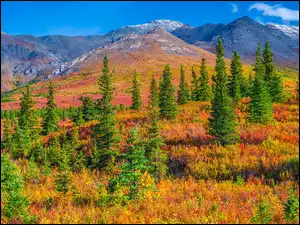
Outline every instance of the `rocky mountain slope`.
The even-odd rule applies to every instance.
[[[228,24],[206,24],[197,28],[189,27],[185,28],[183,27],[179,28],[172,32],[176,36],[191,44],[193,44],[212,52],[215,52],[215,46],[218,34],[222,36],[224,42],[225,56],[230,58],[234,50],[236,50],[240,53],[243,60],[247,62],[253,62],[257,42],[264,44],[268,39],[275,56],[275,62],[279,64],[292,66],[295,67],[299,67],[298,60],[299,62],[299,52],[298,54],[299,46],[298,42],[299,40],[299,28],[294,26],[274,25],[264,25],[254,21],[248,17],[242,17]]]
[[[153,49],[159,49],[167,54],[172,54],[185,55],[193,58],[194,53],[178,45],[179,41],[187,46],[194,45],[213,53],[215,52],[216,39],[218,35],[222,36],[224,43],[226,57],[230,58],[235,49],[241,54],[243,60],[248,63],[253,63],[255,48],[259,40],[262,44],[268,39],[275,56],[275,62],[285,66],[299,67],[298,61],[299,59],[299,27],[273,24],[263,25],[258,23],[247,17],[243,17],[228,24],[208,24],[198,27],[193,27],[176,21],[166,20],[159,20],[151,21],[145,24],[125,26],[115,30],[111,31],[104,35],[76,36],[49,35],[40,37],[35,37],[31,35],[21,35],[13,36],[1,32],[1,91],[5,91],[15,87],[12,82],[22,84],[33,79],[41,80],[50,75],[64,74],[72,71],[76,71],[82,67],[78,65],[83,61],[87,62],[95,52],[103,51],[112,51],[117,50],[127,54],[137,50],[149,54],[154,54]],[[166,34],[171,33],[166,42],[160,41],[154,36],[153,31],[157,31],[162,28]],[[152,34],[153,39],[149,38]],[[148,40],[146,45],[145,38]],[[167,40],[162,37],[161,40]],[[174,48],[170,47],[174,44]]]

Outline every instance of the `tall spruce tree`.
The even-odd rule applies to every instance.
[[[265,45],[265,48],[263,54],[263,63],[265,67],[265,76],[264,78],[268,86],[272,100],[272,102],[281,102],[283,99],[283,86],[281,78],[277,72],[276,74],[275,67],[273,62],[273,58],[274,54],[272,52],[268,40]]]
[[[18,117],[20,129],[24,130],[26,129],[33,130],[33,126],[34,128],[37,124],[37,120],[34,109],[35,102],[33,99],[33,97],[30,89],[30,85],[27,83],[25,87],[25,91],[22,92],[22,96],[20,100],[20,104],[21,106],[19,114],[19,119]]]
[[[130,201],[132,199],[137,199],[140,197],[140,193],[142,186],[142,179],[143,174],[149,170],[149,162],[145,156],[145,150],[143,145],[139,139],[138,130],[137,126],[131,130],[126,151],[123,155],[125,162],[119,166],[121,171],[117,177],[110,180],[109,185],[111,192],[115,192],[118,187],[130,189],[126,195]]]
[[[196,74],[195,69],[193,64],[192,69],[192,76],[193,80],[192,81],[191,96],[191,100],[195,101],[199,101],[199,79]]]
[[[260,45],[259,42],[257,47],[256,54],[256,62],[254,66],[254,70],[256,74],[252,85],[251,100],[249,104],[249,115],[248,120],[253,123],[259,123],[266,124],[270,123],[273,119],[272,104],[271,98],[267,84],[264,78],[265,78],[265,67],[262,61],[261,56],[261,52]]]
[[[215,137],[217,142],[223,145],[227,144],[231,144],[235,143],[238,139],[237,126],[237,121],[236,116],[234,110],[232,106],[232,102],[228,92],[228,78],[225,72],[224,50],[223,47],[221,37],[219,36],[217,45],[216,50],[217,55],[216,66],[216,81],[215,94],[214,98],[212,102],[212,107],[211,118],[209,118],[210,128],[209,133]]]
[[[46,135],[51,132],[56,132],[58,129],[58,119],[59,121],[57,106],[54,99],[54,90],[52,82],[49,83],[48,99],[47,106],[45,111],[45,115],[43,119],[43,125],[42,123],[43,129],[43,134]]]
[[[265,44],[265,48],[263,54],[263,63],[265,67],[265,72],[264,79],[269,85],[270,79],[271,81],[273,74],[274,76],[275,68],[273,62],[273,52],[272,54],[270,47],[269,42],[268,40]]]
[[[155,79],[154,75],[153,73],[151,81],[150,90],[149,103],[151,108],[157,107],[159,104],[159,100],[158,85]]]
[[[160,115],[161,117],[162,118],[170,120],[175,118],[178,112],[175,100],[174,91],[174,87],[172,83],[171,82],[171,73],[169,64],[168,63],[165,67],[163,74],[163,78],[160,85],[159,100]]]
[[[12,135],[11,126],[10,122],[12,122],[8,119],[4,119],[4,139],[5,140],[1,141],[1,149],[5,149],[8,153],[12,151]]]
[[[149,139],[147,140],[145,148],[146,152],[146,157],[151,160],[150,161],[151,169],[150,167],[150,172],[157,181],[161,180],[166,174],[168,169],[166,165],[167,158],[167,154],[160,148],[164,145],[164,142],[160,134],[159,116],[158,109],[154,108],[152,112],[152,116],[151,123],[148,130],[148,135]]]
[[[229,79],[229,93],[235,103],[239,102],[242,96],[241,92],[242,74],[242,66],[241,59],[239,55],[235,50],[232,57],[230,72],[231,70],[231,75]]]
[[[180,81],[178,93],[177,97],[177,101],[179,105],[186,104],[188,102],[189,98],[189,90],[188,85],[185,79],[185,75],[184,66],[182,65],[180,65]]]
[[[141,107],[142,103],[140,92],[140,84],[138,78],[138,73],[136,72],[134,72],[134,75],[132,83],[133,87],[132,85],[131,95],[132,93],[132,104],[131,109],[137,110],[138,109]]]
[[[199,88],[199,92],[198,97],[199,95],[199,101],[210,101],[212,97],[211,89],[209,85],[209,80],[208,73],[206,67],[206,62],[205,58],[202,58],[202,62],[200,68],[200,75],[199,84],[200,82]]]
[[[89,96],[85,96],[87,97],[82,97],[81,100],[83,102],[82,107],[83,118],[85,121],[89,121],[97,119],[96,118],[97,113],[96,109],[96,105],[92,98]]]
[[[115,115],[113,110],[112,101],[114,89],[112,83],[112,75],[109,70],[108,63],[108,59],[105,55],[103,62],[104,66],[102,70],[102,74],[99,78],[99,83],[100,93],[102,97],[100,101],[100,109],[99,123],[95,126],[94,131],[94,141],[95,145],[92,157],[92,163],[95,168],[102,168],[107,166],[111,161],[113,164],[116,154],[115,147],[119,139],[118,134],[116,127]]]

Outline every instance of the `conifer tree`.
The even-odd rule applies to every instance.
[[[256,62],[254,66],[254,70],[256,74],[253,82],[251,96],[251,100],[249,104],[249,121],[253,123],[259,123],[266,124],[270,123],[273,119],[272,104],[271,98],[267,84],[264,79],[265,75],[265,67],[263,63],[262,63],[260,46],[259,42],[257,47],[256,54]]]
[[[170,120],[175,118],[178,112],[175,100],[174,91],[174,87],[172,83],[171,82],[171,73],[169,64],[168,63],[165,67],[163,75],[163,79],[160,84],[159,101],[160,114],[161,118],[162,118]]]
[[[1,153],[1,220],[5,218],[9,223],[15,221],[19,221],[23,223],[34,223],[35,218],[28,213],[28,199],[22,194],[24,187],[23,180],[19,169],[11,160],[8,154]]]
[[[281,78],[279,74],[278,73],[274,73],[270,81],[269,80],[270,88],[270,93],[272,98],[272,102],[281,102],[285,99],[284,98],[283,92],[284,90]]]
[[[199,92],[198,97],[199,95],[199,101],[210,101],[212,97],[211,89],[209,85],[209,80],[208,73],[206,67],[206,62],[205,58],[202,58],[202,62],[200,68],[200,75],[199,84],[200,82],[199,88]]]
[[[132,129],[128,142],[127,150],[125,154],[123,154],[125,161],[120,167],[121,171],[116,178],[110,179],[109,186],[112,192],[116,191],[117,187],[125,188],[129,189],[127,196],[130,200],[133,199],[138,199],[141,185],[142,185],[141,180],[142,175],[149,170],[149,162],[145,156],[145,150],[143,145],[139,139],[138,131],[137,127]]]
[[[54,99],[54,90],[52,82],[50,82],[49,85],[48,99],[45,116],[43,120],[43,134],[46,135],[51,132],[56,132],[58,129],[58,122],[59,118],[58,115],[57,106]]]
[[[160,135],[160,127],[158,122],[159,116],[159,114],[157,108],[154,108],[152,114],[152,118],[150,126],[148,132],[149,139],[147,140],[145,148],[146,152],[146,157],[151,160],[150,161],[151,166],[150,171],[150,172],[158,182],[160,180],[166,175],[168,168],[166,165],[167,157],[167,155],[161,148],[164,144],[162,137]]]
[[[132,92],[131,90],[132,98],[132,104],[131,109],[137,110],[138,109],[141,107],[142,103],[140,92],[140,84],[138,80],[138,73],[136,72],[134,72],[134,75],[132,83],[133,87],[132,85]]]
[[[241,93],[242,72],[242,65],[241,60],[239,55],[235,50],[232,57],[230,72],[231,70],[231,75],[229,78],[229,93],[235,103],[239,102],[242,96]]]
[[[199,91],[199,79],[196,74],[195,69],[193,64],[192,69],[192,79],[193,77],[192,83],[191,98],[191,100],[195,101],[199,101],[199,95],[198,97]]]
[[[228,92],[228,78],[225,72],[224,50],[223,47],[221,37],[219,36],[216,50],[217,54],[216,67],[216,81],[215,94],[214,98],[212,102],[212,107],[211,118],[209,118],[210,128],[209,133],[215,137],[217,142],[223,145],[228,144],[233,144],[238,140],[236,115],[232,106],[232,102]]]
[[[186,104],[188,102],[189,98],[189,94],[188,85],[185,79],[185,74],[184,67],[182,64],[180,67],[180,81],[178,93],[177,97],[177,101],[179,105]]]
[[[88,121],[95,120],[96,118],[96,113],[97,115],[96,109],[96,105],[92,98],[88,96],[86,97],[82,97],[81,100],[83,102],[82,107],[83,118],[86,122]]]
[[[154,76],[154,73],[152,76],[150,88],[150,94],[149,98],[150,102],[149,100],[150,106],[152,108],[157,107],[159,103],[159,99],[158,86]]]
[[[95,126],[94,133],[94,139],[95,147],[93,152],[92,159],[93,166],[97,168],[101,168],[106,167],[107,164],[114,161],[116,155],[116,151],[114,149],[119,139],[118,134],[116,127],[115,117],[112,104],[111,102],[113,97],[113,93],[114,89],[113,88],[111,74],[109,70],[108,63],[108,59],[106,55],[103,62],[104,66],[102,70],[102,74],[99,78],[99,83],[100,93],[102,97],[100,101],[100,105],[101,111],[100,109],[99,123]]]
[[[8,119],[4,119],[4,139],[5,140],[1,141],[1,149],[5,149],[7,153],[12,151],[12,133],[11,129],[10,120]]]
[[[283,87],[281,78],[278,73],[275,72],[275,67],[273,61],[273,57],[274,55],[271,50],[269,43],[269,41],[267,41],[265,45],[265,48],[263,54],[263,63],[265,67],[265,74],[264,79],[266,83],[268,86],[272,100],[272,102],[281,102],[283,99]]]
[[[73,117],[72,120],[76,126],[79,126],[83,124],[84,123],[83,114],[83,110],[82,106],[81,106],[77,108],[76,113]]]
[[[20,129],[24,130],[27,129],[33,129],[34,125],[35,127],[37,123],[35,114],[34,109],[35,102],[33,99],[33,97],[30,89],[30,85],[27,83],[25,87],[25,91],[22,92],[22,96],[20,100],[20,104],[21,106],[19,114],[19,119],[18,117]]]
[[[263,54],[263,63],[265,67],[265,74],[264,79],[268,85],[275,71],[275,68],[273,62],[273,52],[272,54],[270,47],[269,42],[268,40],[265,44],[265,48]]]

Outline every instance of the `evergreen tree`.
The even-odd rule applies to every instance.
[[[150,101],[149,101],[151,109],[152,108],[157,107],[159,104],[159,99],[158,86],[154,76],[154,73],[152,76],[150,90],[150,95],[149,97]]]
[[[110,179],[109,185],[111,192],[115,192],[118,186],[119,187],[128,189],[128,192],[126,194],[129,200],[132,199],[139,199],[139,190],[142,184],[141,178],[145,172],[146,173],[149,168],[148,164],[150,164],[145,156],[145,150],[143,144],[139,141],[138,129],[135,127],[131,132],[130,136],[128,140],[128,145],[127,150],[125,154],[123,154],[125,161],[120,167],[121,171],[116,178]]]
[[[295,191],[294,189],[290,189],[288,195],[289,193],[287,201],[284,205],[284,213],[286,221],[290,223],[299,223],[299,197],[296,196]]]
[[[94,140],[95,146],[92,157],[93,165],[95,167],[101,168],[105,167],[109,162],[113,163],[116,155],[116,151],[114,149],[119,139],[118,134],[116,127],[115,117],[111,101],[113,97],[113,89],[111,77],[112,74],[110,73],[108,65],[108,59],[106,55],[103,62],[104,66],[102,70],[102,74],[99,79],[99,83],[100,93],[102,97],[100,101],[100,105],[101,111],[100,109],[99,123],[95,126],[94,133]]]
[[[58,115],[57,106],[54,99],[54,90],[52,82],[50,82],[49,85],[48,99],[45,116],[43,120],[43,134],[46,135],[51,132],[56,132],[58,129],[58,122],[59,118]]]
[[[215,91],[216,87],[215,89],[216,85],[216,76],[214,75],[212,75],[212,99],[213,99],[215,95]]]
[[[194,101],[199,101],[199,79],[196,74],[195,69],[193,64],[192,69],[192,79],[193,77],[192,83],[191,98]]]
[[[85,121],[89,121],[97,119],[96,118],[96,113],[97,115],[96,109],[96,105],[92,98],[88,96],[89,97],[82,97],[81,100],[83,102],[82,107],[83,118]]]
[[[263,63],[265,67],[265,74],[264,79],[266,83],[268,86],[272,100],[272,102],[281,102],[283,99],[283,87],[281,77],[275,71],[275,67],[273,62],[273,58],[274,54],[272,52],[270,48],[269,42],[267,41],[265,45],[265,48],[263,54]]]
[[[180,81],[177,99],[177,101],[179,105],[186,104],[188,102],[189,98],[189,94],[188,85],[185,79],[185,73],[183,65],[181,65],[180,68]]]
[[[151,167],[150,172],[157,181],[161,180],[166,174],[168,169],[166,165],[167,157],[167,155],[161,148],[164,144],[162,137],[160,135],[160,127],[158,123],[159,115],[157,108],[154,108],[152,114],[152,118],[148,133],[149,138],[146,143],[145,149],[146,151],[146,156],[149,160],[150,158],[150,163]]]
[[[242,71],[242,65],[241,60],[239,55],[235,50],[232,57],[231,66],[231,74],[229,84],[229,93],[233,100],[233,101],[237,103],[241,98],[242,97],[241,92]]]
[[[265,44],[265,48],[263,54],[263,63],[265,67],[265,72],[264,79],[268,85],[275,71],[275,68],[273,62],[273,52],[272,54],[270,47],[269,42],[268,40]]]
[[[5,149],[7,153],[12,151],[12,133],[11,129],[10,120],[8,119],[4,119],[4,139],[5,140],[1,141],[1,149]]]
[[[76,126],[79,126],[83,124],[84,123],[83,114],[83,110],[82,106],[81,106],[77,108],[75,116],[74,114],[72,120]]]
[[[270,86],[270,93],[272,98],[272,102],[282,102],[284,99],[283,90],[284,90],[281,78],[279,74],[278,73],[274,73],[274,74],[269,82]]]
[[[23,181],[19,168],[12,162],[8,154],[1,153],[1,222],[4,218],[8,223],[13,222],[13,220],[18,220],[24,223],[34,223],[35,218],[29,215],[27,208],[29,204],[27,199],[22,193],[24,188]]]
[[[174,87],[172,83],[171,82],[171,73],[169,64],[168,63],[165,67],[163,75],[163,79],[160,85],[159,100],[160,115],[161,117],[162,118],[170,120],[171,119],[175,119],[176,116],[178,112],[175,100],[174,91]]]
[[[253,123],[259,123],[266,124],[270,123],[273,119],[272,104],[270,95],[269,90],[266,83],[264,79],[265,75],[265,68],[262,62],[260,48],[260,44],[258,43],[256,54],[256,62],[254,66],[254,70],[256,74],[253,82],[251,94],[251,100],[249,104],[249,121]]]
[[[22,92],[22,96],[20,100],[21,110],[20,108],[19,116],[18,121],[19,119],[19,125],[21,130],[27,130],[25,129],[33,130],[33,129],[37,124],[37,117],[36,119],[34,108],[35,102],[33,99],[33,97],[30,88],[30,86],[27,82],[27,84],[25,87],[25,91]]]
[[[138,79],[138,73],[134,72],[134,77],[132,83],[133,87],[132,88],[131,94],[132,92],[132,104],[131,109],[135,109],[136,110],[140,108],[142,104],[142,102],[140,92],[140,85]]]
[[[212,97],[211,89],[209,85],[209,80],[208,73],[206,67],[206,62],[205,58],[202,58],[202,62],[200,68],[200,78],[199,92],[198,97],[199,95],[199,101],[210,101]]]
[[[225,72],[224,51],[220,35],[218,39],[218,44],[216,50],[217,54],[216,67],[216,81],[215,94],[214,98],[212,102],[212,109],[211,118],[209,118],[210,128],[209,133],[214,136],[219,143],[223,145],[226,144],[233,144],[238,140],[236,115],[232,106],[232,102],[230,97],[228,93],[228,78]]]

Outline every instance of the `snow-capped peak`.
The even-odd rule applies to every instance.
[[[288,36],[295,39],[299,39],[299,26],[282,25],[271,23],[269,23],[266,25],[273,29],[279,30],[283,32]]]
[[[178,28],[182,27],[184,24],[180,22],[176,21],[168,20],[156,20],[143,24],[133,25],[125,26],[127,27],[134,28],[138,28],[144,30],[144,32],[147,32],[161,28],[169,32],[173,31]]]

